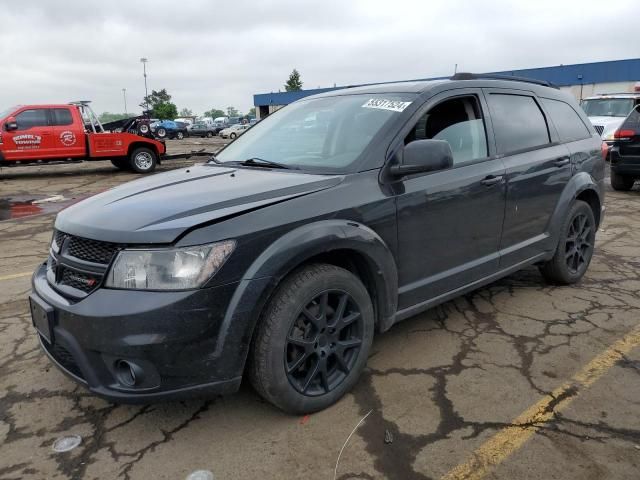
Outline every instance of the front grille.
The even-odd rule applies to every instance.
[[[91,292],[99,283],[100,278],[90,275],[64,267],[61,267],[62,272],[60,276],[59,284],[68,286],[87,293]]]
[[[54,237],[55,248],[54,248],[57,252],[62,246],[62,244],[67,235],[65,233],[58,231],[56,231]]]
[[[72,354],[64,347],[58,343],[50,344],[45,340],[41,341],[50,355],[66,370],[75,376],[83,380],[85,379]]]
[[[79,259],[95,263],[104,264],[108,264],[111,260],[118,249],[118,245],[113,243],[97,241],[73,236],[70,238],[67,250],[68,254]]]
[[[602,135],[604,130],[604,126],[600,125],[594,125],[594,127],[596,131],[599,135]]]

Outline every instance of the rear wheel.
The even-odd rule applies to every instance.
[[[231,133],[229,136],[229,138],[234,139],[236,138],[236,134],[235,133]]]
[[[210,131],[208,132],[207,132],[206,136],[207,138],[211,138],[213,137],[213,133]]]
[[[621,191],[627,191],[631,190],[633,186],[635,181],[634,177],[629,176],[621,175],[611,170],[611,175],[610,179],[611,185],[614,190]]]
[[[181,140],[185,137],[183,132],[179,131],[176,134],[176,138],[180,140]]]
[[[254,339],[249,373],[252,384],[261,396],[286,412],[298,414],[314,412],[326,408],[338,400],[355,385],[366,363],[374,334],[374,318],[371,300],[366,289],[360,280],[347,270],[332,265],[318,264],[305,267],[293,273],[282,282],[265,310]]]
[[[157,137],[162,138],[166,138],[167,136],[167,132],[165,128],[161,127],[155,131]]]
[[[129,168],[129,160],[125,158],[119,158],[117,159],[112,159],[111,162],[115,167],[121,170],[125,170]]]
[[[139,147],[132,151],[129,157],[129,164],[131,169],[137,173],[149,173],[155,170],[157,163],[157,154],[149,148],[145,147]]]
[[[551,283],[567,285],[578,282],[587,270],[593,254],[596,229],[595,217],[591,208],[586,202],[577,200],[572,206],[561,227],[560,239],[553,258],[540,267],[540,271],[545,279]]]

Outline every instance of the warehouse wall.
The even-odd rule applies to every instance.
[[[586,84],[582,85],[582,94],[581,91],[581,85],[576,85],[561,87],[561,90],[572,94],[578,101],[582,98],[600,94],[621,93],[633,93],[637,82],[631,81],[627,82],[620,82],[604,83]]]

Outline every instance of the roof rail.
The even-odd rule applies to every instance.
[[[82,100],[78,101],[73,101],[69,102],[69,105],[87,105],[91,103],[91,101],[89,100]]]
[[[453,75],[450,79],[453,80],[464,80],[487,79],[497,80],[516,81],[535,84],[549,87],[559,89],[558,86],[548,81],[516,76],[492,74],[478,74],[465,72],[461,72]]]

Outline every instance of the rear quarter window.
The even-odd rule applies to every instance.
[[[550,116],[552,121],[556,128],[562,142],[569,142],[583,139],[590,138],[591,133],[577,113],[570,105],[562,101],[543,98],[540,100]]]

